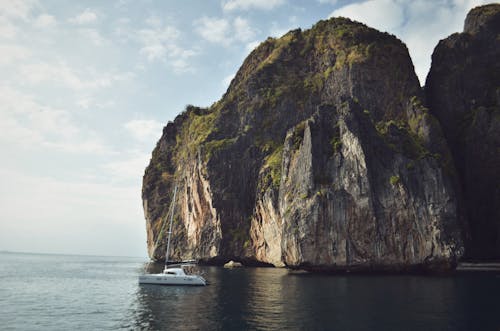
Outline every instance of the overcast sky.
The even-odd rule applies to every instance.
[[[189,104],[208,106],[221,97],[242,61],[253,48],[269,36],[277,37],[293,28],[307,29],[317,21],[332,16],[346,16],[397,36],[407,44],[422,85],[429,67],[432,51],[438,40],[463,29],[463,21],[468,10],[487,1],[473,0],[380,0],[358,1],[326,0],[293,1],[289,0],[225,0],[173,1],[128,0],[102,1],[0,0],[0,161],[0,250],[76,254],[146,256],[146,239],[141,197],[142,175],[162,128]]]

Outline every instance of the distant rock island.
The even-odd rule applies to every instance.
[[[319,22],[307,31],[293,30],[278,39],[268,38],[247,57],[221,100],[206,108],[190,106],[165,127],[144,175],[142,195],[147,230],[149,254],[155,260],[164,260],[165,242],[154,250],[163,219],[167,213],[174,184],[178,185],[172,259],[195,259],[221,264],[230,260],[239,261],[246,265],[265,264],[310,270],[446,270],[454,268],[459,258],[489,259],[500,256],[500,5],[493,4],[475,8],[467,15],[464,32],[441,41],[435,49],[425,88],[421,88],[406,46],[395,37],[345,18],[334,18]]]

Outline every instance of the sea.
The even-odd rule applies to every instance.
[[[203,267],[204,276],[211,283],[205,287],[181,287],[138,284],[138,275],[143,272],[146,261],[142,258],[0,253],[0,330],[278,330],[500,330],[500,275],[488,273],[445,276],[392,275],[330,275],[294,273],[282,268],[249,268],[227,269],[219,267]]]

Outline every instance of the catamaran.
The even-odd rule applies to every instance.
[[[168,259],[169,257],[173,218],[174,214],[176,193],[177,191],[177,185],[174,189],[173,199],[171,204],[170,223],[169,227],[164,269],[162,273],[154,274],[144,274],[139,276],[139,284],[177,285],[193,285],[204,286],[207,284],[205,279],[201,275],[192,273],[194,265],[193,263],[184,263],[172,265],[168,265]],[[155,250],[161,236],[159,235],[153,251]]]

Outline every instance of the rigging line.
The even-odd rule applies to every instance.
[[[160,229],[160,231],[156,240],[153,247],[153,257],[154,259],[154,254],[158,246],[159,242],[162,237],[163,232],[169,216],[173,209],[174,204],[175,200],[173,198],[169,207],[168,211],[163,220],[163,223]],[[147,271],[150,265],[153,261],[153,259],[150,259],[150,260],[146,265],[144,268],[144,271]],[[175,192],[174,195],[175,197]]]
[[[174,203],[172,204],[172,208],[170,218],[170,222],[168,234],[167,247],[165,258],[165,268],[167,267],[168,263],[169,254],[170,250],[170,245],[172,230],[173,216],[174,218],[175,203]],[[177,186],[177,184],[174,189],[174,190],[173,203],[176,200]]]

